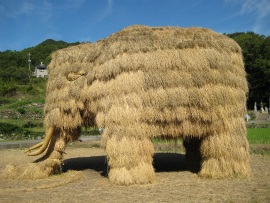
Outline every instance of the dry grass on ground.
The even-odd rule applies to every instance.
[[[177,153],[172,152],[172,147],[164,144],[155,146],[156,152],[154,159],[154,164],[156,171],[157,178],[154,184],[145,185],[117,186],[110,183],[107,178],[107,168],[105,155],[105,151],[99,148],[99,142],[76,142],[69,146],[66,151],[63,170],[63,174],[40,180],[0,181],[0,202],[270,202],[270,155],[264,155],[252,154],[250,162],[252,171],[251,177],[247,179],[241,179],[233,178],[218,180],[204,179],[198,178],[197,173],[198,169],[194,168],[189,170],[185,167],[185,158],[182,147],[178,145]],[[24,155],[22,150],[4,150],[0,152],[0,170],[4,169],[5,165],[12,163],[16,165],[34,161],[36,157],[29,157]],[[254,152],[270,149],[269,145],[257,145],[251,147]]]

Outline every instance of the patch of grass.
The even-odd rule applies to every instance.
[[[259,128],[255,129],[253,128],[249,128],[251,129],[247,129],[247,137],[249,144],[270,144],[270,128]],[[175,144],[175,140],[166,140],[159,138],[153,138],[152,141],[154,143]],[[177,138],[176,144],[182,144],[183,142],[182,138]]]
[[[43,119],[42,121],[38,120],[21,119],[16,119],[18,120],[12,119],[0,119],[0,123],[6,123],[8,124],[17,125],[18,127],[22,127],[29,122],[34,123],[37,127],[38,128],[43,128],[43,131],[45,131],[43,127]]]
[[[7,98],[0,96],[0,105],[4,105],[14,102],[14,99],[10,98]]]
[[[98,127],[94,126],[92,127],[88,127],[87,129],[83,127],[81,133],[81,135],[87,136],[100,135],[102,134],[100,133]]]
[[[7,139],[9,140],[7,141],[15,140],[17,138],[21,140],[32,138],[35,139],[38,137],[43,137],[45,133],[45,129],[43,125],[43,120],[31,120],[27,119],[27,120],[20,119],[16,120],[10,119],[0,119],[0,133],[0,135],[2,130],[6,140]],[[88,136],[101,135],[101,133],[99,132],[97,127],[90,127],[87,129],[83,128],[82,131],[81,135]],[[9,131],[6,130],[7,127]]]
[[[13,141],[11,142],[16,141],[23,141],[21,140],[0,140],[0,142],[10,142]]]
[[[25,128],[34,132],[41,133],[45,133],[45,129],[42,125],[37,127],[31,128]]]
[[[156,137],[152,139],[153,144],[154,143],[158,143],[171,144],[182,144],[183,142],[182,138],[172,139],[162,139],[158,137]]]
[[[247,129],[247,138],[249,143],[252,144],[270,144],[270,128],[260,128],[254,129],[250,128],[252,129]]]
[[[255,126],[266,125],[270,125],[270,122],[261,122],[261,123],[247,124],[245,125],[248,126]]]
[[[43,113],[45,111],[42,109],[32,108],[28,110],[31,111],[35,113]]]
[[[266,155],[270,155],[270,151],[267,149],[261,149],[255,150],[257,149],[253,149],[249,152],[252,154]]]
[[[0,109],[11,109],[15,108],[15,109],[26,105],[30,103],[45,103],[45,100],[43,99],[39,99],[35,100],[20,100],[22,101],[15,100],[11,100],[13,101],[8,104],[1,106],[0,105]]]

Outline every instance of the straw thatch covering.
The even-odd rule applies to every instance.
[[[192,165],[201,164],[200,176],[216,178],[230,176],[235,174],[245,176],[249,174],[249,166],[248,143],[246,139],[246,130],[243,117],[245,113],[246,97],[248,90],[241,50],[237,43],[224,35],[216,33],[209,29],[196,28],[131,26],[95,43],[87,43],[57,51],[53,54],[51,63],[48,67],[49,76],[45,109],[45,127],[72,132],[82,126],[90,126],[95,123],[99,126],[103,126],[105,130],[102,136],[102,143],[107,151],[107,157],[110,168],[109,179],[116,184],[150,183],[155,179],[154,170],[152,166],[152,158],[154,151],[150,138],[157,137],[174,138],[182,136],[187,153],[187,164]],[[79,134],[72,134],[67,140],[75,139]]]

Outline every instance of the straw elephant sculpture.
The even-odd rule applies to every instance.
[[[83,44],[56,51],[52,56],[52,60],[48,67],[49,76],[45,106],[45,121],[46,135],[44,141],[28,150],[30,156],[43,154],[37,162],[17,167],[17,173],[12,173],[18,178],[42,178],[60,171],[63,152],[68,142],[78,140],[82,127],[97,126],[104,126],[101,142],[106,151],[109,168],[108,175],[110,181],[116,184],[123,185],[152,183],[155,179],[155,172],[152,164],[153,160],[154,148],[151,140],[155,137],[167,139],[182,138],[186,153],[186,164],[192,166],[200,166],[199,176],[209,178],[220,178],[234,176],[248,176],[250,172],[248,146],[244,118],[248,88],[242,55],[242,50],[236,42],[225,36],[204,28],[152,27],[134,25],[122,30],[94,43]],[[39,147],[37,151],[31,151]]]

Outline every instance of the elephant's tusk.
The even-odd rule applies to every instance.
[[[44,141],[41,142],[30,148],[23,152],[26,153],[27,153],[27,152],[37,148],[41,146],[42,145]]]
[[[28,156],[35,156],[41,154],[43,152],[44,152],[48,145],[51,139],[54,129],[54,127],[50,127],[52,128],[49,128],[48,133],[46,133],[46,135],[43,141],[43,142],[40,143],[34,146],[34,148],[38,148],[35,146],[39,146],[37,145],[41,146],[40,149],[34,152],[28,154]],[[30,149],[31,151],[31,148]]]

